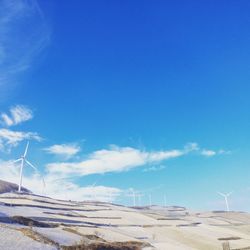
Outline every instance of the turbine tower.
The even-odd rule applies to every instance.
[[[134,208],[136,205],[136,195],[134,190],[132,190],[133,204]]]
[[[26,159],[27,154],[29,146],[29,142],[28,141],[24,152],[24,153],[20,158],[15,161],[14,162],[14,163],[21,162],[20,169],[20,173],[19,182],[18,191],[20,194],[22,187],[23,170],[23,168],[24,168],[26,164],[30,166],[32,168],[38,173],[39,173],[38,169]],[[45,183],[43,178],[42,177],[43,181],[43,185],[45,186]]]
[[[129,192],[132,192],[126,196],[131,197],[132,197],[133,201],[133,205],[135,208],[136,204],[136,194],[133,188],[131,188],[130,187]]]
[[[141,197],[145,196],[141,193],[139,193],[136,195],[138,198],[138,205],[141,206],[142,206]]]
[[[150,208],[152,205],[152,196],[153,195],[149,194],[149,202]]]
[[[164,197],[164,206],[167,207],[167,198],[165,194]]]
[[[227,213],[228,212],[230,211],[229,207],[228,198],[232,193],[232,192],[225,194],[220,192],[216,192],[223,197],[224,197],[226,206]]]

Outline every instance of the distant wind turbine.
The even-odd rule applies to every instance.
[[[164,206],[167,207],[167,198],[165,194],[164,197]]]
[[[141,199],[141,197],[145,196],[141,193],[139,193],[137,194],[138,200],[138,205],[141,206],[142,206]]]
[[[134,189],[132,188],[129,189],[129,190],[131,193],[126,196],[128,196],[133,198],[133,205],[135,208],[136,204],[136,194]]]
[[[149,194],[149,202],[150,208],[152,205],[152,196],[153,195]]]
[[[21,192],[22,186],[23,170],[23,169],[25,165],[26,164],[30,166],[32,168],[38,173],[39,173],[38,169],[26,159],[27,154],[29,146],[29,142],[28,142],[25,149],[24,153],[20,158],[13,162],[16,163],[21,162],[20,169],[20,174],[19,181],[18,192]],[[45,186],[45,183],[43,178],[42,177],[43,181],[43,185]]]
[[[135,208],[136,204],[136,195],[134,190],[132,190],[133,201],[133,205]]]
[[[225,194],[220,192],[216,192],[223,197],[224,197],[226,206],[227,213],[228,212],[230,211],[229,207],[228,198],[232,193],[232,192]]]

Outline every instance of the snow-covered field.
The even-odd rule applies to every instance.
[[[236,212],[210,212],[196,213],[188,211],[184,208],[178,207],[157,207],[157,206],[138,208],[130,208],[113,204],[97,202],[84,202],[62,201],[30,194],[4,193],[0,195],[0,248],[5,250],[12,249],[63,249],[63,246],[70,246],[80,244],[89,244],[95,242],[135,242],[148,243],[138,248],[130,248],[133,249],[155,249],[170,250],[181,249],[186,250],[190,249],[209,250],[222,249],[222,243],[228,240],[232,249],[245,248],[250,246],[250,215],[246,213]],[[23,225],[23,221],[18,221],[15,216],[21,216],[30,219],[34,222],[41,222],[41,224],[33,224]]]

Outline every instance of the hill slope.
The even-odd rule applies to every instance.
[[[0,180],[0,194],[2,193],[13,192],[17,192],[18,188],[18,185],[8,182]],[[24,192],[31,193],[28,189],[24,188],[22,188],[23,193]]]
[[[250,215],[246,213],[232,212],[219,212],[193,213],[181,207],[157,207],[159,206],[130,208],[113,204],[97,202],[79,202],[56,200],[31,194],[5,193],[0,195],[0,249],[67,249],[86,249],[90,250],[97,249],[124,250],[154,249],[171,250],[181,249],[186,250],[191,249],[201,250],[222,249],[223,242],[229,241],[232,249],[237,249],[250,246]],[[78,248],[77,245],[82,245]]]

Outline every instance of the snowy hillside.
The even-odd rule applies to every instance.
[[[212,250],[221,249],[224,242],[229,242],[233,249],[245,248],[250,246],[250,215],[245,213],[225,212],[192,213],[181,207],[161,207],[157,206],[147,207],[130,208],[113,204],[97,202],[79,202],[56,200],[46,197],[37,196],[33,194],[8,193],[0,194],[0,249],[23,249],[27,250],[32,249],[46,249],[50,250],[55,249],[127,249],[136,250],[143,249],[147,250],[154,249],[170,250],[181,249],[187,250],[190,249]]]
[[[12,192],[16,192],[18,189],[18,185],[8,182],[0,180],[0,195],[1,193]],[[22,188],[22,191],[29,193],[31,192],[28,189]]]

